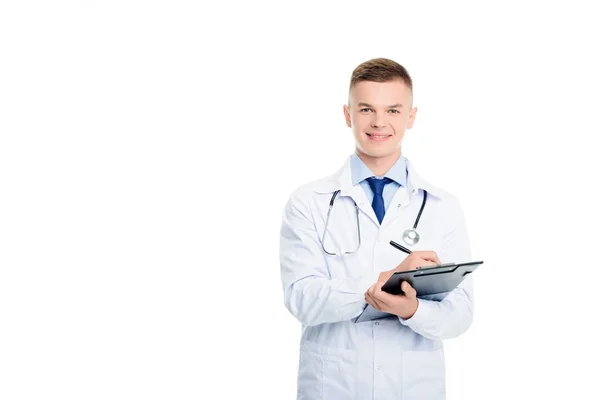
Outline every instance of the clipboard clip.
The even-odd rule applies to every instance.
[[[444,263],[438,265],[425,268],[420,268],[414,273],[414,277],[426,276],[431,275],[442,274],[455,271],[457,267],[456,263]]]

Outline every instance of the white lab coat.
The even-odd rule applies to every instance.
[[[411,162],[407,159],[408,178],[407,187],[399,187],[380,225],[361,185],[351,186],[350,156],[341,169],[333,175],[301,186],[290,197],[283,214],[280,243],[280,263],[285,305],[294,317],[302,323],[302,333],[300,346],[297,399],[356,400],[378,399],[429,400],[445,400],[445,361],[442,340],[459,336],[470,327],[473,315],[473,279],[471,274],[452,292],[419,300],[419,306],[413,317],[407,320],[396,318],[357,323],[351,320],[360,314],[366,305],[364,293],[377,279],[380,272],[395,268],[407,255],[388,244],[393,240],[415,250],[434,250],[443,263],[471,261],[470,246],[462,208],[456,197],[424,181],[415,171]],[[322,238],[331,196],[336,189],[341,189],[331,214],[325,245],[329,252],[355,250],[357,242],[356,212],[352,198],[358,204],[362,244],[356,254],[341,256],[328,256],[322,249]],[[402,232],[413,225],[421,205],[424,191],[418,189],[427,189],[429,196],[417,229],[421,236],[419,244],[408,246],[402,241]]]

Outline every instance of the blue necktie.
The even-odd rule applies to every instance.
[[[378,179],[374,177],[366,178],[374,195],[373,197],[372,206],[378,219],[381,224],[385,214],[385,207],[383,198],[382,194],[385,185],[393,181],[388,178]]]

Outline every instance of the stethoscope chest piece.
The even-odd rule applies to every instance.
[[[325,223],[323,235],[321,241],[323,251],[327,254],[332,256],[353,254],[357,252],[361,245],[361,237],[359,219],[359,208],[355,201],[352,199],[356,213],[356,226],[357,230],[356,234],[357,238],[357,243],[356,248],[350,251],[342,251],[338,253],[327,251],[325,244],[325,237],[328,230],[328,226],[331,212],[336,198],[340,192],[340,190],[336,190],[333,194],[330,201]],[[420,236],[416,230],[422,213],[427,200],[427,191],[424,190],[423,199],[418,215],[412,228],[404,231],[402,237],[404,242],[409,245],[414,245],[418,243],[420,239]]]
[[[420,239],[420,237],[417,231],[413,229],[408,229],[406,230],[405,230],[402,236],[404,242],[410,245],[413,245],[418,243]]]

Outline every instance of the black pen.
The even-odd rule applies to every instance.
[[[409,249],[393,241],[390,241],[390,245],[391,245],[396,248],[408,254],[411,254],[412,251]]]

